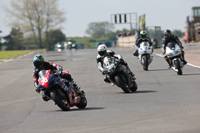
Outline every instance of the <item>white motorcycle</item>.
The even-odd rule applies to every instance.
[[[148,67],[152,61],[153,59],[153,54],[152,56],[153,50],[153,46],[149,46],[151,45],[147,42],[144,42],[140,43],[140,48],[138,50],[138,57],[140,62],[143,66],[143,69],[146,71],[148,71]]]
[[[184,65],[183,64],[181,58],[182,53],[182,49],[175,43],[170,42],[170,43],[167,44],[166,49],[166,56],[167,56],[169,60],[172,65],[172,69],[176,72],[177,72],[178,75],[182,75],[182,69]]]

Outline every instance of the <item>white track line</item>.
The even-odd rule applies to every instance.
[[[187,65],[197,68],[200,68],[200,66],[194,65],[190,63],[187,63]],[[160,57],[164,57],[164,56],[160,54],[154,53],[156,55]]]

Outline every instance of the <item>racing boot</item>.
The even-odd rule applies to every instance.
[[[182,54],[181,59],[183,63],[184,66],[185,64],[186,66],[187,62],[184,57],[184,51],[182,51]]]
[[[136,56],[137,58],[138,54],[138,50],[135,50],[133,54],[133,56]]]
[[[183,60],[182,61],[185,66],[187,63],[187,61]]]
[[[51,99],[43,93],[42,95],[42,99],[47,102],[48,101]]]

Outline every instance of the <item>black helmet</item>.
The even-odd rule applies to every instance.
[[[171,36],[171,31],[167,29],[168,30],[164,31],[164,36]]]
[[[34,65],[37,69],[41,69],[44,63],[44,59],[42,55],[35,55],[33,59],[33,63]]]

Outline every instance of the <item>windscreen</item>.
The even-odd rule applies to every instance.
[[[41,70],[39,73],[39,77],[42,78],[44,78],[46,74],[48,71],[49,70]]]
[[[175,48],[175,46],[176,44],[171,42],[167,44],[167,47],[171,48],[169,49]]]

